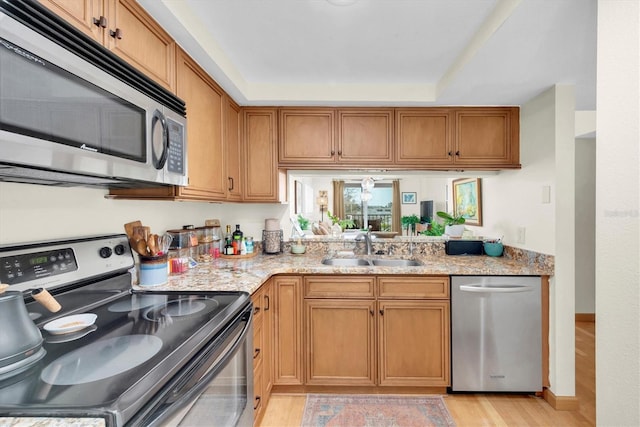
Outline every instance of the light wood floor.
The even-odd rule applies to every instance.
[[[595,426],[595,322],[576,322],[576,395],[581,403],[578,411],[555,411],[544,399],[531,396],[478,394],[460,395],[445,395],[445,402],[458,427],[475,426]],[[274,394],[270,400],[260,427],[299,427],[302,419],[306,396],[302,394],[298,395]]]

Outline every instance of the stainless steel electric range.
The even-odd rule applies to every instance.
[[[21,291],[29,317],[39,329],[41,337],[39,351],[0,360],[0,425],[16,417],[83,418],[86,424],[113,426],[187,425],[251,426],[253,421],[251,339],[251,302],[248,294],[243,292],[132,291],[131,280],[134,260],[125,234],[111,235],[0,247],[0,280],[10,285],[9,291]],[[35,289],[48,291],[63,308],[54,314],[32,298]],[[89,319],[78,323],[77,314],[86,314]],[[2,328],[11,327],[11,319],[4,319]]]

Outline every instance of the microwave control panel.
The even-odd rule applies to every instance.
[[[167,162],[167,169],[169,172],[176,173],[181,175],[185,175],[185,146],[184,125],[167,118],[167,123],[169,143]]]

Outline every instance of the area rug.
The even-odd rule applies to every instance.
[[[306,402],[301,427],[415,427],[438,426],[456,426],[441,396],[380,395],[350,395],[308,394]]]

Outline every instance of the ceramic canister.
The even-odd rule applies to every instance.
[[[139,286],[154,286],[166,284],[168,280],[168,257],[166,253],[160,256],[139,256]]]

